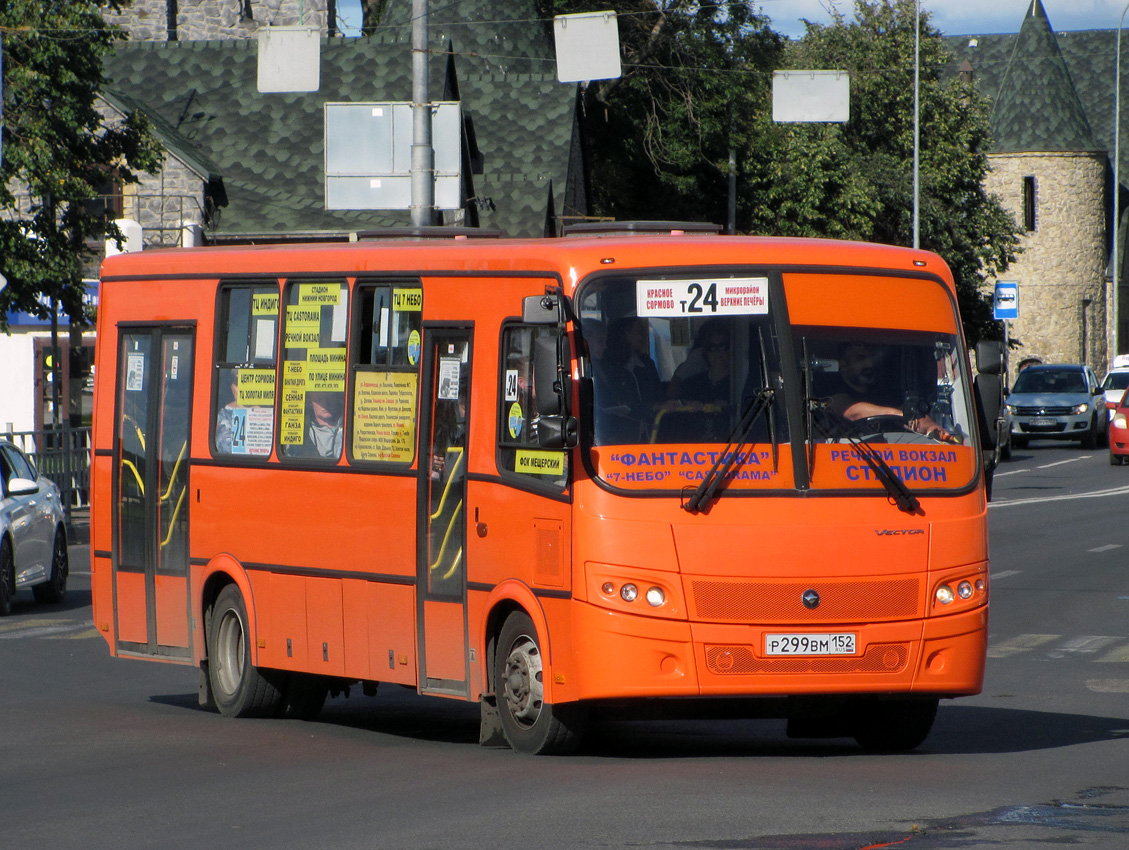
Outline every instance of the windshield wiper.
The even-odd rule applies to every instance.
[[[729,441],[718,455],[710,469],[694,492],[681,506],[685,510],[692,513],[697,512],[712,499],[718,488],[741,457],[741,451],[753,426],[762,413],[771,408],[775,393],[772,389],[763,388],[751,400]],[[775,439],[773,439],[774,453],[775,458]]]

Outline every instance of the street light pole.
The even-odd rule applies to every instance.
[[[920,249],[920,179],[919,174],[920,122],[920,96],[919,92],[920,78],[920,0],[915,1],[915,50],[914,73],[914,138],[913,161],[913,248]]]
[[[1126,13],[1129,13],[1128,1],[1119,20],[1117,39],[1115,70],[1114,152],[1113,170],[1114,174],[1113,186],[1112,259],[1112,303],[1111,307],[1112,319],[1113,352],[1114,356],[1120,353],[1119,312],[1120,290],[1120,262],[1118,250],[1120,219],[1119,203],[1120,185],[1119,175],[1120,155],[1120,94],[1121,34]]]
[[[413,139],[411,150],[411,222],[414,227],[434,225],[434,151],[432,143],[431,105],[429,95],[429,62],[428,45],[429,13],[428,0],[412,0],[412,68],[413,76],[412,93]]]

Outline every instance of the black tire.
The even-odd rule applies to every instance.
[[[280,718],[309,721],[315,719],[323,707],[328,695],[328,687],[323,678],[315,675],[295,673],[287,676],[280,701],[277,707],[276,716]]]
[[[1096,419],[1091,421],[1089,428],[1081,440],[1081,447],[1086,450],[1092,450],[1097,447],[1098,439],[1098,427]]]
[[[14,560],[11,543],[7,537],[0,541],[0,616],[9,616],[12,611],[12,604],[15,588],[15,581]]]
[[[266,717],[275,714],[281,699],[279,684],[283,677],[273,671],[264,671],[252,665],[250,648],[252,637],[249,631],[245,603],[237,586],[229,583],[220,593],[215,602],[208,625],[207,642],[209,661],[208,667],[212,694],[217,708],[222,715],[230,717]]]
[[[564,754],[574,752],[579,745],[586,727],[587,707],[577,704],[551,705],[543,701],[543,668],[539,640],[532,620],[523,611],[515,611],[506,619],[498,639],[495,661],[495,691],[502,728],[506,740],[514,751],[527,754]]]
[[[34,586],[33,593],[36,600],[41,603],[59,604],[63,602],[65,598],[69,573],[69,557],[65,531],[60,527],[56,532],[52,555],[51,572],[47,582]]]
[[[858,706],[854,718],[854,738],[860,746],[869,751],[889,753],[913,750],[927,738],[933,726],[938,706],[938,699],[878,700],[867,700]]]
[[[1009,432],[1004,438],[1000,445],[999,458],[1002,461],[1007,461],[1011,459],[1012,453],[1012,439]]]

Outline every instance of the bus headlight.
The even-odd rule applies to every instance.
[[[954,593],[951,587],[947,584],[943,584],[938,587],[936,591],[936,600],[945,606],[952,603],[954,599]]]
[[[622,599],[627,602],[632,602],[638,597],[638,589],[636,585],[632,583],[625,583],[620,590],[620,594]]]
[[[661,607],[666,601],[664,591],[659,587],[651,587],[647,592],[645,597],[648,604],[656,608]]]
[[[969,599],[973,594],[973,585],[968,581],[961,581],[957,587],[957,595],[963,600]]]

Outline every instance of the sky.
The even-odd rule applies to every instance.
[[[930,12],[932,23],[947,35],[977,34],[999,32],[1017,32],[1032,0],[921,0],[922,8]],[[1096,29],[1115,29],[1126,7],[1124,0],[1041,0],[1054,31]],[[803,18],[818,23],[827,23],[830,19],[827,9],[838,8],[849,15],[854,6],[854,0],[753,0],[771,20],[773,29],[786,36],[796,38],[804,34]],[[344,20],[343,32],[353,36],[360,23],[359,0],[338,0],[338,16]],[[611,0],[607,7],[615,9],[615,2]]]

